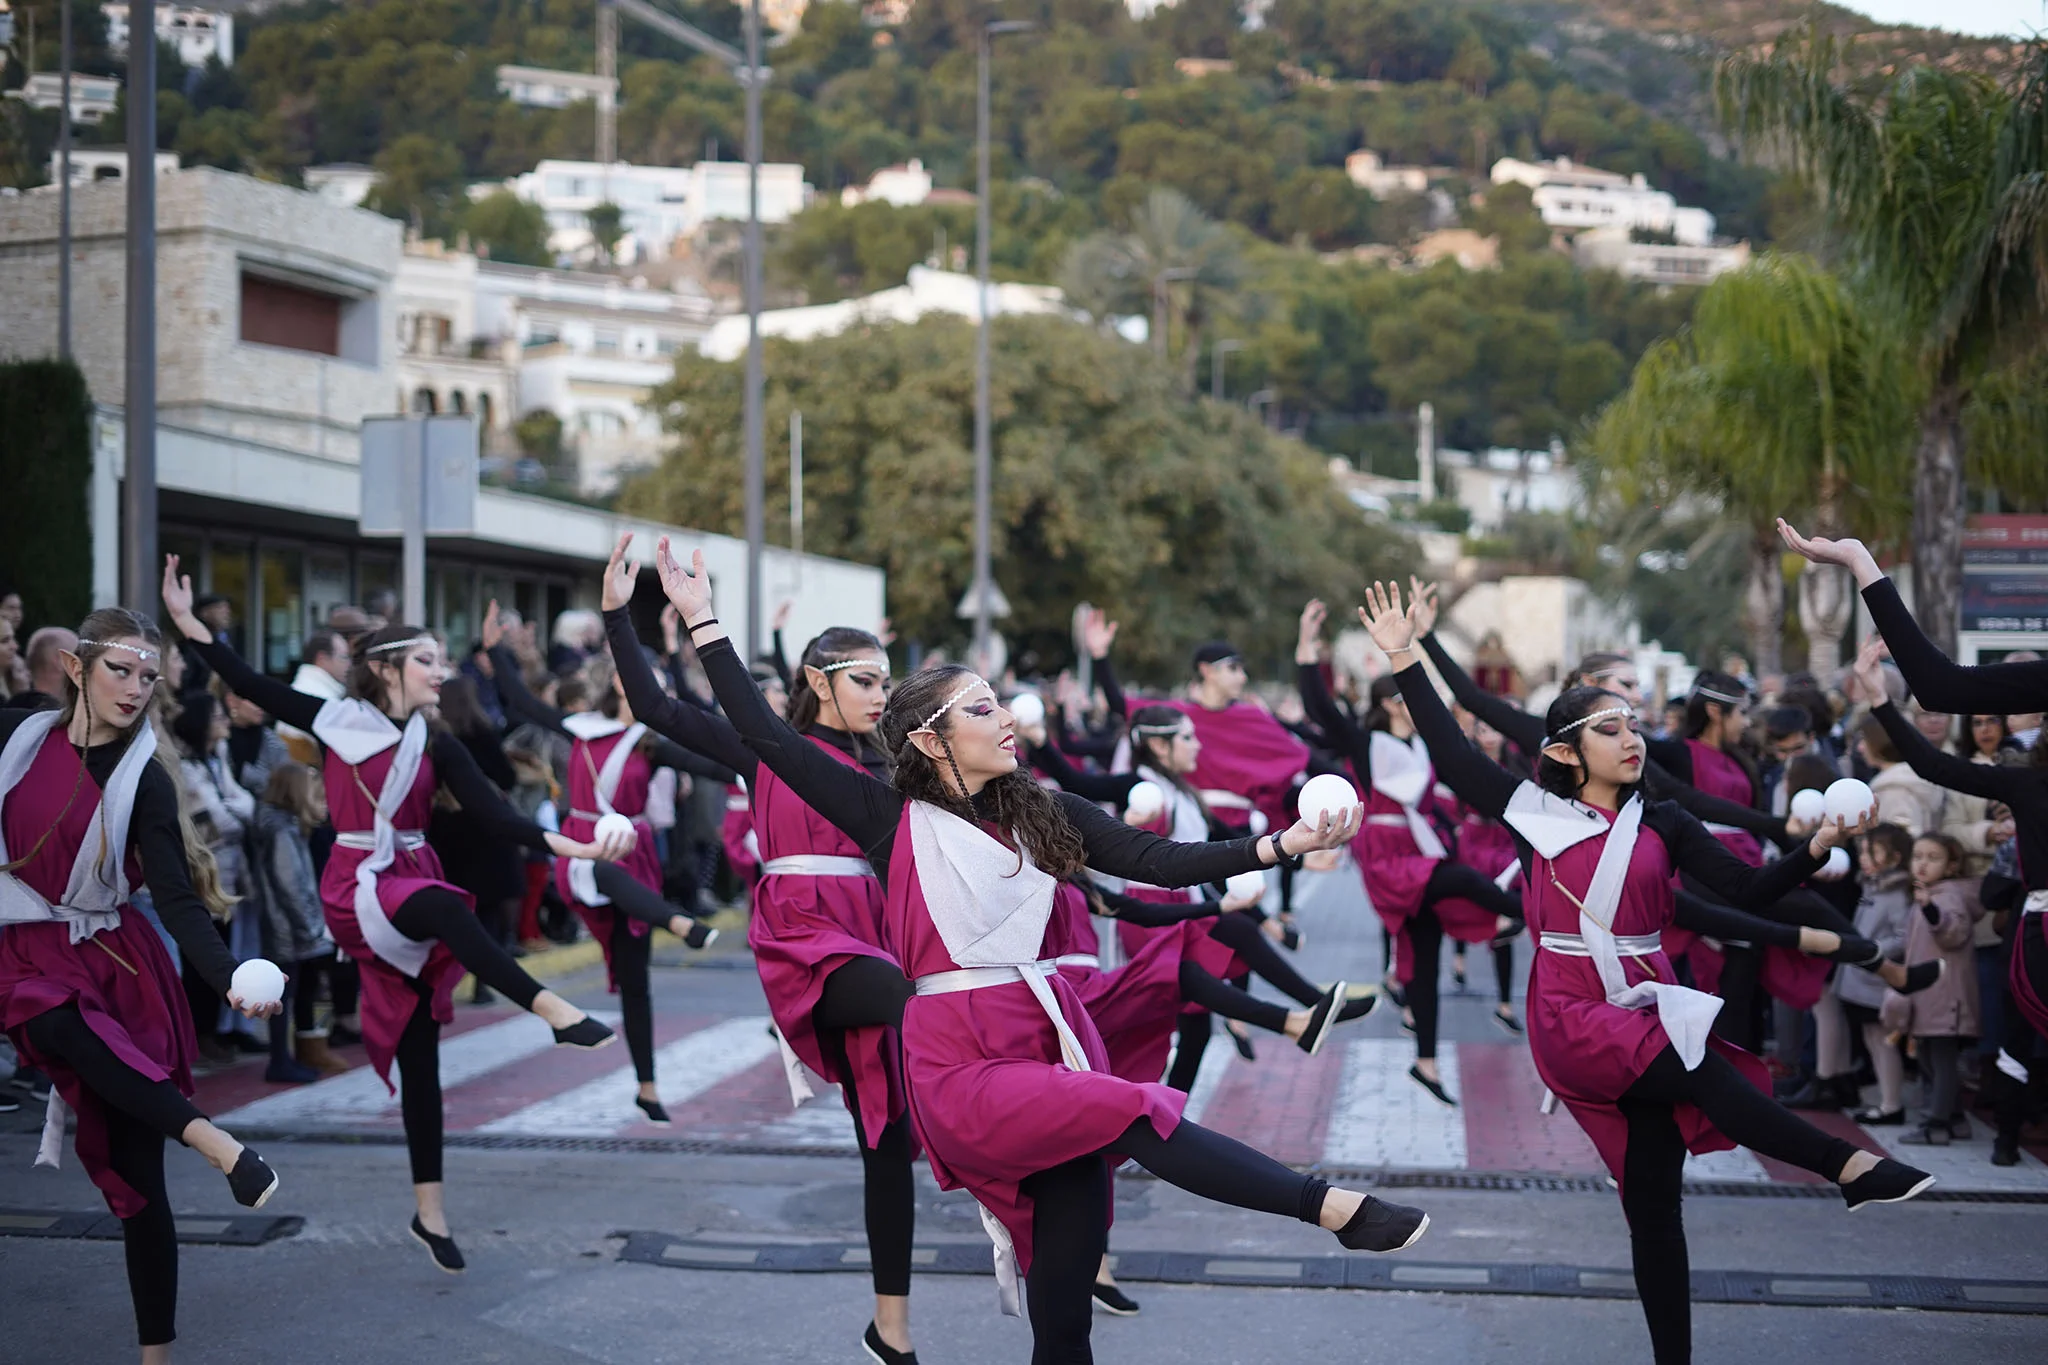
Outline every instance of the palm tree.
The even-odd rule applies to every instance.
[[[1177,336],[1182,363],[1184,393],[1194,394],[1202,330],[1219,302],[1240,284],[1246,271],[1236,239],[1178,190],[1156,187],[1132,216],[1129,232],[1097,232],[1070,247],[1061,272],[1061,286],[1069,302],[1099,319],[1116,314],[1151,313],[1154,353],[1167,360]]]
[[[1777,670],[1784,619],[1782,548],[1775,538],[1774,519],[1788,507],[1815,511],[1818,524],[1874,531],[1904,517],[1912,395],[1900,349],[1838,281],[1805,257],[1766,255],[1745,269],[1723,276],[1703,292],[1689,327],[1654,344],[1638,363],[1629,388],[1598,417],[1588,447],[1593,465],[1623,497],[1666,503],[1688,499],[1709,501],[1748,534],[1750,550],[1743,611],[1752,654],[1760,670]],[[1852,605],[1848,584],[1816,574],[1801,580],[1801,617],[1811,645],[1808,667],[1818,673],[1834,669]]]
[[[1827,212],[1845,271],[1892,314],[1910,346],[1920,390],[1911,518],[1917,613],[1934,640],[1953,651],[1960,610],[1966,406],[1987,375],[2027,359],[2041,344],[2048,312],[2048,44],[2035,41],[2017,76],[2004,86],[1970,73],[1911,68],[1871,91],[1836,84],[1839,53],[1833,41],[1810,32],[1764,58],[1729,56],[1717,68],[1714,87],[1724,122],[1755,150],[1786,161],[1814,186]]]

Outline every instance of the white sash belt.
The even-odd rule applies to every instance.
[[[1366,817],[1365,823],[1369,825],[1388,827],[1409,828],[1409,821],[1406,815],[1386,814],[1376,814]]]
[[[2022,914],[2033,914],[2048,913],[2048,889],[2029,891],[2023,903]]]
[[[751,807],[750,797],[743,791],[728,793],[725,809],[728,813],[749,811]]]
[[[1544,932],[1539,937],[1539,947],[1564,956],[1590,958],[1594,955],[1593,950],[1581,934]],[[1662,951],[1661,935],[1657,934],[1614,936],[1613,943],[1618,956],[1641,958],[1652,956]]]
[[[1212,809],[1251,810],[1255,804],[1251,799],[1237,793],[1216,789],[1203,789],[1200,793],[1203,802]]]
[[[1101,962],[1098,954],[1075,953],[1061,955],[1053,960],[1055,967],[1070,967],[1096,969],[1101,969]]]
[[[1708,832],[1718,835],[1745,834],[1749,832],[1736,826],[1715,822],[1703,822],[1705,828]]]
[[[779,857],[768,861],[760,868],[763,875],[801,875],[876,879],[876,874],[871,864],[865,859],[849,856],[801,854]]]
[[[375,851],[375,834],[367,831],[338,832],[335,839],[336,846],[357,851]],[[395,831],[395,842],[397,846],[409,851],[418,849],[427,843],[426,832],[415,830]]]

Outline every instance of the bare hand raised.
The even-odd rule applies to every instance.
[[[1439,611],[1437,600],[1438,584],[1434,582],[1426,583],[1411,574],[1410,581],[1411,597],[1409,612],[1417,638],[1432,633],[1436,624]]]
[[[1390,655],[1411,650],[1415,632],[1413,622],[1403,608],[1398,585],[1375,582],[1368,588],[1366,605],[1359,609],[1359,618],[1377,645]]]
[[[162,597],[171,622],[184,637],[199,641],[211,641],[211,632],[193,614],[194,595],[189,576],[178,575],[179,555],[166,555],[162,584]]]
[[[1803,536],[1783,518],[1778,518],[1777,527],[1787,546],[1811,562],[1837,565],[1850,569],[1855,576],[1859,589],[1867,587],[1883,575],[1872,554],[1862,541],[1852,538],[1833,539]]]
[[[608,611],[626,606],[630,603],[637,580],[639,565],[626,557],[632,538],[631,531],[620,534],[604,571],[601,604],[602,609]]]

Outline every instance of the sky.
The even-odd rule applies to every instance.
[[[2048,31],[2048,9],[2044,9],[2043,0],[1834,0],[1840,5],[1884,22],[1908,24],[1973,35],[1993,36],[1998,35],[2025,36],[2036,31]]]

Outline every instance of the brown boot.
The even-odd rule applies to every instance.
[[[324,1076],[336,1075],[352,1070],[351,1066],[333,1053],[330,1048],[327,1034],[323,1031],[298,1034],[295,1040],[295,1053],[299,1062],[318,1071]]]

